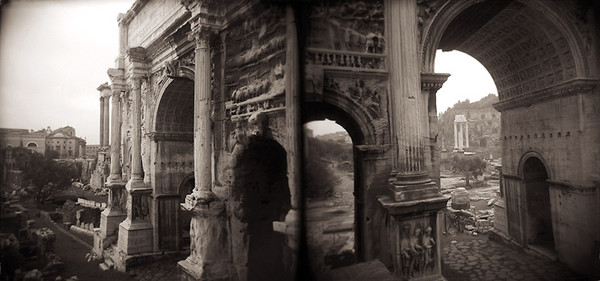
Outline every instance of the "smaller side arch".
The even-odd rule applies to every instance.
[[[522,155],[519,161],[518,168],[518,175],[522,180],[524,177],[524,166],[527,161],[531,158],[536,158],[540,160],[544,166],[549,179],[553,179],[554,178],[554,174],[551,167],[545,159],[541,153],[535,150],[529,150]]]

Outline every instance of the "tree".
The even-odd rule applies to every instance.
[[[74,179],[79,177],[76,166],[57,162],[51,159],[52,155],[46,156],[28,149],[19,147],[20,148],[12,148],[12,156],[15,161],[15,168],[23,172],[25,181],[27,186],[37,202],[42,202],[54,196],[59,191],[64,188],[69,186]]]
[[[487,164],[484,160],[478,157],[467,157],[463,156],[455,155],[452,160],[452,171],[460,174],[464,176],[466,183],[466,187],[469,187],[470,178],[473,177],[481,176],[485,170]]]

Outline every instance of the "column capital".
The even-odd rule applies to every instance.
[[[100,93],[101,97],[110,96],[110,92],[111,88],[108,83],[109,82],[106,82],[97,87],[97,89]]]
[[[188,41],[195,41],[195,49],[204,49],[208,48],[208,44],[210,43],[210,38],[216,34],[219,30],[216,26],[207,25],[196,23],[192,28],[192,29],[188,34]]]

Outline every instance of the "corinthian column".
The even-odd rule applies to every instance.
[[[457,128],[457,124],[455,120],[454,123],[454,149],[458,149],[458,141]]]
[[[142,77],[133,77],[132,86],[133,103],[132,106],[132,139],[131,137],[132,145],[132,152],[131,175],[130,184],[141,183],[143,179],[143,175],[141,153],[141,94],[140,90]]]
[[[448,197],[442,195],[434,182],[430,179],[426,159],[431,156],[426,146],[430,146],[430,136],[427,109],[427,95],[422,94],[417,35],[418,35],[417,0],[385,0],[386,31],[389,68],[390,90],[392,98],[391,115],[393,123],[395,146],[395,166],[390,179],[390,196],[383,196],[378,199],[388,216],[384,232],[387,236],[386,243],[381,245],[382,250],[388,248],[392,261],[394,275],[400,280],[445,280],[441,274],[440,221],[440,209],[445,208]],[[420,254],[409,248],[407,241],[421,239],[426,235],[430,237],[428,249]]]
[[[111,87],[112,97],[111,143],[110,148],[110,175],[106,185],[109,190],[107,208],[101,214],[100,228],[101,240],[99,244],[103,244],[106,237],[115,235],[119,224],[126,216],[125,212],[126,198],[124,191],[125,182],[121,179],[120,148],[121,137],[120,102],[120,95],[124,88],[122,84],[122,69],[109,69],[109,73],[112,83]],[[106,97],[105,106],[108,106],[108,97]],[[108,116],[108,109],[105,109],[105,116]],[[105,121],[105,129],[108,128],[108,123]],[[109,145],[106,141],[105,145]],[[106,137],[107,133],[103,135]],[[102,249],[98,249],[100,252]]]
[[[185,203],[181,206],[194,212],[190,223],[190,256],[177,264],[181,279],[190,280],[228,280],[233,279],[234,272],[229,251],[229,242],[227,230],[227,221],[225,215],[225,204],[212,192],[212,149],[211,142],[213,135],[211,128],[210,108],[211,88],[211,62],[210,39],[212,31],[201,24],[197,24],[193,29],[189,37],[195,41],[194,107],[194,167],[195,187],[192,193],[186,196]]]
[[[109,90],[106,95],[104,97],[104,104],[103,125],[104,123],[103,129],[103,133],[102,135],[104,146],[105,147],[109,146],[110,126],[112,126],[110,123],[110,115],[109,102],[111,95]]]
[[[97,88],[98,91],[100,91],[100,132],[99,136],[100,148],[102,148],[108,145],[108,134],[109,124],[108,120],[109,110],[109,101],[111,93],[111,88],[108,83],[104,83]]]
[[[389,23],[388,41],[390,45],[389,49],[389,65],[391,93],[393,97],[392,114],[396,144],[395,157],[397,158],[392,187],[393,196],[396,201],[410,200],[430,196],[437,196],[438,192],[428,175],[425,158],[425,139],[429,143],[429,132],[424,129],[422,120],[428,117],[420,109],[421,105],[425,104],[424,98],[421,94],[420,72],[417,49],[417,6],[415,0],[403,0],[397,1],[387,0],[386,7]],[[422,185],[417,190],[414,185]]]

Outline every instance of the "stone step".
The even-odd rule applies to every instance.
[[[106,271],[109,270],[108,264],[107,266],[105,263],[100,263],[99,266],[102,271]]]

